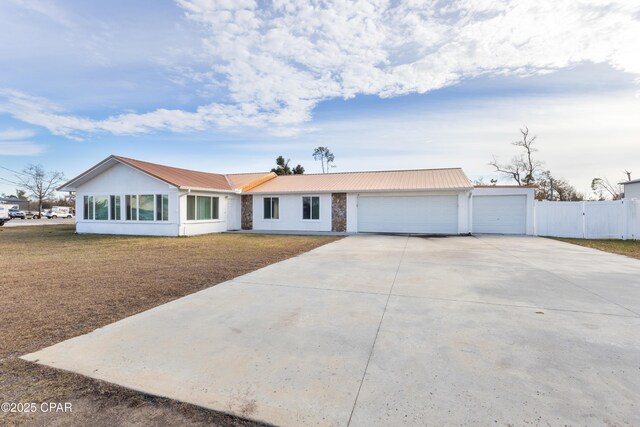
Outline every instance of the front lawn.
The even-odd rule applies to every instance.
[[[627,240],[605,239],[585,239],[563,238],[553,238],[557,240],[604,251],[624,255],[638,259],[640,259],[640,240]]]
[[[57,415],[48,414],[22,415],[0,413],[0,425],[30,423],[41,425],[124,425],[128,424],[189,425],[251,425],[247,421],[173,401],[148,396],[95,380],[22,361],[18,357],[90,331],[134,314],[304,252],[337,239],[333,237],[235,234],[220,234],[181,238],[75,235],[73,225],[0,228],[1,266],[0,279],[0,402],[73,402],[73,413]]]

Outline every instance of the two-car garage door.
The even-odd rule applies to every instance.
[[[358,196],[358,232],[416,233],[433,234],[458,234],[458,195],[408,196],[362,196]]]

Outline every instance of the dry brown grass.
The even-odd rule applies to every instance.
[[[562,238],[553,238],[556,240],[600,250],[613,253],[624,255],[638,259],[640,259],[640,241],[636,240],[597,239],[584,239]]]
[[[0,246],[3,250],[0,275],[0,401],[29,402],[74,402],[72,415],[42,415],[31,416],[0,413],[0,424],[69,425],[252,425],[248,421],[165,399],[156,398],[91,379],[22,361],[18,356],[35,351],[72,337],[87,333],[99,327],[273,263],[299,254],[337,239],[332,237],[221,234],[183,238],[135,237],[88,235],[74,235],[72,226],[23,227],[0,229]]]

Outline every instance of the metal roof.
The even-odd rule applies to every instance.
[[[430,169],[358,172],[294,175],[278,176],[252,189],[248,193],[298,193],[303,192],[307,193],[314,192],[355,192],[398,190],[405,191],[432,190],[472,189],[473,185],[464,173],[461,168],[450,168],[448,169]]]
[[[67,191],[74,190],[76,186],[118,163],[125,164],[157,179],[179,188],[188,188],[227,191],[242,190],[263,182],[264,178],[272,178],[276,174],[268,173],[222,174],[196,171],[172,167],[119,156],[112,155],[96,165],[59,187],[59,190]]]
[[[218,174],[178,168],[112,155],[88,170],[62,185],[59,189],[65,191],[73,191],[79,185],[119,163],[127,165],[155,178],[179,188],[227,191],[238,191],[250,193],[341,192],[441,190],[464,189],[472,189],[473,185],[460,168],[405,170],[333,173],[277,176],[274,172],[265,173]]]

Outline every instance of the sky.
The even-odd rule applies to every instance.
[[[107,2],[79,0],[1,0],[0,5],[0,193],[14,193],[17,173],[30,163],[73,177],[112,154],[185,168],[223,173],[269,171],[280,154],[303,166],[309,174],[322,171],[311,155],[315,146],[328,146],[337,158],[332,172],[421,168],[462,167],[472,180],[500,178],[487,163],[494,157],[507,162],[518,152],[510,143],[520,138],[520,129],[526,125],[537,138],[538,157],[556,178],[564,178],[588,195],[594,176],[622,182],[625,169],[640,179],[640,4],[635,0],[440,1],[398,0],[345,1],[155,0],[111,0]]]

